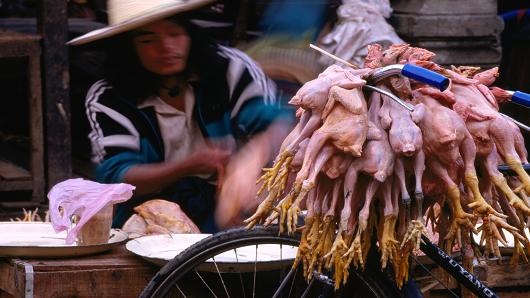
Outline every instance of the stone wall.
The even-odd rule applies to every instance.
[[[437,54],[435,61],[444,65],[470,65],[487,67],[500,64],[501,56],[501,49],[499,36],[503,28],[503,23],[501,18],[497,16],[497,0],[394,0],[390,2],[395,12],[390,21],[401,38],[413,45],[429,49]]]

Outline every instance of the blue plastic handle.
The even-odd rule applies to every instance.
[[[513,102],[530,108],[530,94],[518,91],[515,91],[511,99]]]
[[[405,64],[401,72],[401,74],[407,77],[427,84],[435,87],[443,91],[448,87],[449,83],[449,79],[437,73],[415,65],[409,64]]]

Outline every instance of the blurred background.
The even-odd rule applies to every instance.
[[[193,14],[193,20],[221,44],[239,48],[256,60],[270,77],[278,83],[283,105],[303,83],[313,78],[333,61],[308,48],[310,42],[350,62],[361,66],[368,44],[377,43],[387,46],[393,43],[407,43],[430,50],[437,54],[435,61],[443,65],[467,65],[485,67],[500,66],[500,76],[495,85],[511,90],[530,92],[530,60],[527,56],[530,51],[530,1],[458,0],[265,0],[221,0]],[[90,146],[87,138],[88,126],[84,110],[84,98],[89,87],[101,77],[102,54],[95,48],[87,47],[67,48],[64,41],[106,25],[106,0],[41,1],[37,0],[0,0],[0,50],[0,83],[2,106],[0,114],[0,213],[14,207],[39,205],[45,202],[45,192],[57,182],[73,176],[91,177]],[[504,112],[530,125],[522,110],[509,103],[503,106]],[[34,126],[40,120],[43,126],[39,129]],[[39,95],[43,101],[36,101]]]

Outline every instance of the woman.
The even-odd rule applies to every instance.
[[[72,40],[70,44],[75,45],[102,40],[108,51],[106,77],[91,87],[86,97],[86,111],[92,129],[89,135],[92,145],[93,159],[98,165],[96,172],[97,180],[106,183],[124,182],[136,186],[134,198],[118,206],[113,225],[119,228],[133,212],[134,207],[149,199],[162,197],[178,203],[203,232],[212,232],[239,222],[241,213],[255,207],[255,181],[263,167],[272,157],[287,131],[288,118],[275,102],[275,87],[243,52],[218,45],[205,38],[185,13],[212,1],[206,0],[154,0],[150,1],[112,0],[108,2],[109,26]]]

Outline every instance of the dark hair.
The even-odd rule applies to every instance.
[[[133,41],[131,31],[118,36],[107,42],[106,47],[107,56],[104,68],[105,79],[123,96],[127,99],[135,102],[139,100],[158,93],[160,80],[160,76],[145,69],[141,64],[132,43]],[[218,47],[217,43],[207,36],[198,26],[194,24],[185,16],[178,15],[168,19],[184,27],[190,37],[191,44],[186,68],[182,74],[188,78],[192,75],[201,82],[216,81],[212,79],[220,75],[222,79],[226,74],[217,74],[216,71],[224,68],[214,67],[223,61],[218,54]]]

